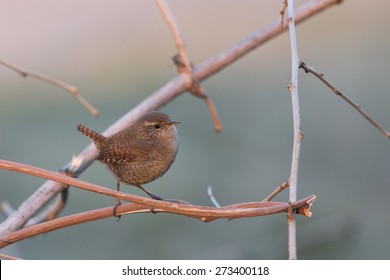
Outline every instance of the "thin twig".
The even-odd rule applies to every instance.
[[[215,132],[219,133],[222,132],[223,126],[220,119],[216,108],[212,100],[209,96],[206,96],[206,97],[204,100],[206,104],[207,105],[212,119],[214,124],[214,128]]]
[[[220,71],[259,46],[280,34],[287,28],[280,30],[280,18],[274,21],[212,57],[193,68],[193,74],[194,78],[200,81],[205,79]],[[171,80],[132,109],[111,125],[103,134],[108,135],[112,134],[129,126],[135,122],[139,117],[152,110],[156,110],[187,90],[186,86],[187,84],[186,78],[181,75]],[[20,228],[55,196],[67,186],[58,182],[46,181],[41,187],[19,206],[17,210],[0,225],[0,236],[16,230]],[[338,0],[314,0],[306,3],[297,8],[295,15],[295,22],[299,23],[325,9],[341,2]],[[80,162],[77,169],[73,170],[72,176],[77,177],[87,168],[92,164],[96,157],[97,153],[96,149],[93,144],[89,144],[77,156]],[[71,165],[71,161],[62,168],[67,169]]]
[[[282,31],[283,30],[284,22],[284,17],[285,11],[287,7],[288,3],[287,4],[287,0],[283,0],[282,9],[281,7],[279,14],[280,12],[281,18],[281,23],[280,27]]]
[[[300,129],[300,114],[298,88],[298,80],[299,62],[296,38],[294,12],[294,0],[288,0],[288,21],[290,40],[292,63],[291,83],[288,88],[291,95],[293,116],[294,137],[290,176],[289,180],[290,192],[289,196],[290,202],[295,202],[297,198],[297,191],[298,173],[300,150],[300,145],[303,135]],[[288,245],[289,259],[297,259],[296,232],[296,226],[295,215],[291,211],[291,215],[288,216]]]
[[[282,185],[278,186],[273,192],[264,199],[263,200],[264,202],[268,202],[272,200],[275,196],[288,187],[289,187],[289,185],[288,181],[285,181]]]
[[[184,64],[188,74],[191,75],[192,73],[192,67],[185,46],[184,40],[182,36],[177,23],[176,22],[175,18],[168,5],[164,0],[156,0],[156,2],[162,13],[168,25],[172,32],[175,42],[177,48],[182,62]]]
[[[207,189],[207,193],[210,200],[215,207],[220,208],[221,208],[221,206],[216,199],[213,194],[212,190],[212,186],[208,186]]]
[[[98,117],[100,113],[85,99],[81,96],[76,87],[57,79],[44,74],[40,73],[30,70],[24,69],[11,63],[7,62],[3,60],[0,60],[0,64],[20,74],[24,79],[29,77],[37,79],[54,85],[64,90],[69,92],[82,106],[90,112],[93,116]]]
[[[390,139],[390,133],[387,131],[370,117],[362,110],[360,105],[354,102],[345,95],[337,88],[326,79],[324,78],[324,74],[317,71],[305,63],[301,61],[299,67],[305,70],[306,73],[310,73],[317,77],[320,80],[327,86],[335,93],[335,95],[340,97],[350,105],[359,113],[370,123],[375,127],[383,134],[388,138]]]

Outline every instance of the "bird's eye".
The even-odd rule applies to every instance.
[[[155,124],[154,127],[156,129],[158,129],[162,126],[159,124]]]

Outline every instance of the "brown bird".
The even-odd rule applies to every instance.
[[[168,115],[161,112],[153,111],[144,115],[131,126],[110,136],[106,137],[80,124],[76,128],[86,136],[92,139],[98,151],[97,159],[106,165],[109,170],[117,180],[117,190],[119,191],[121,182],[138,187],[149,195],[153,199],[161,200],[162,198],[154,194],[142,187],[142,185],[151,182],[165,174],[172,164],[175,159],[178,149],[178,136],[175,124],[181,123],[179,121],[171,120]],[[114,216],[116,208],[121,204],[118,199],[117,204],[114,208]]]

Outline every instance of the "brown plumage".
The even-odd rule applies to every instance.
[[[178,121],[170,120],[169,116],[160,112],[153,111],[144,115],[131,126],[110,136],[106,137],[80,124],[76,128],[86,136],[92,139],[96,146],[98,153],[96,159],[105,164],[117,180],[117,188],[119,191],[120,183],[121,182],[138,187],[143,190],[154,199],[162,199],[141,186],[162,176],[171,166],[176,156],[178,148],[178,137],[175,125],[179,123]]]

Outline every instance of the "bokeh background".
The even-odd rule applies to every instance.
[[[78,87],[82,95],[101,111],[100,118],[93,118],[67,93],[46,83],[32,79],[24,79],[8,69],[0,66],[0,158],[54,170],[61,167],[86,146],[88,140],[75,130],[75,124],[82,123],[100,132],[177,74],[170,59],[176,52],[172,36],[154,1],[94,1],[2,0],[0,4],[0,57],[21,66],[57,77]],[[286,88],[290,80],[291,59],[288,37],[287,32],[265,44],[226,69],[205,81],[203,85],[215,102],[224,125],[223,133],[215,134],[204,102],[188,94],[181,95],[161,110],[183,122],[178,127],[181,143],[177,159],[166,176],[146,186],[152,191],[168,198],[180,198],[199,205],[210,205],[205,187],[212,184],[216,198],[224,205],[262,199],[289,177],[292,146],[292,125],[291,100]],[[317,194],[312,219],[298,217],[297,239],[299,259],[388,259],[390,255],[390,169],[390,142],[348,105],[332,93],[316,79],[301,71],[299,87],[304,138],[301,150],[298,198]],[[199,221],[171,214],[137,214],[123,217],[119,223],[113,218],[63,229],[20,242],[2,251],[27,259],[287,259],[287,226],[285,214],[228,221],[221,220],[206,224]],[[323,73],[348,96],[358,103],[376,120],[390,130],[390,75],[389,2],[355,0],[334,6],[297,26],[299,57]],[[183,32],[192,61],[197,64],[224,49],[278,17],[282,1],[183,1],[173,0],[169,3]],[[7,200],[16,208],[45,181],[40,179],[0,170],[0,200]],[[72,188],[68,203],[61,216],[112,205],[115,200]],[[102,165],[95,163],[80,178],[114,189],[115,181]],[[287,191],[276,198],[280,201],[288,201]],[[128,192],[143,195],[138,189],[123,187]]]

